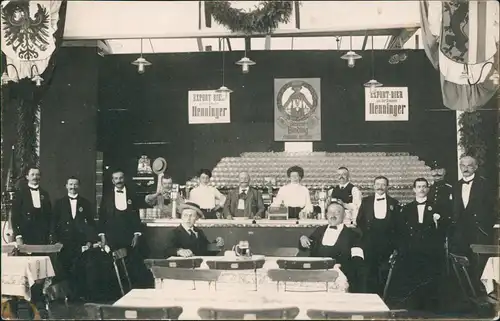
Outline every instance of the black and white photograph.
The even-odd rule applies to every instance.
[[[5,320],[276,320],[492,320],[500,318],[500,87],[500,6],[497,0],[388,0],[288,1],[4,0],[0,2],[1,74],[1,318]]]

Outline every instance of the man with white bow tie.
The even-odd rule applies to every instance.
[[[442,267],[443,263],[445,232],[443,222],[444,218],[439,214],[435,205],[427,197],[429,190],[429,182],[424,178],[417,178],[412,185],[415,195],[415,201],[409,203],[402,207],[398,220],[396,233],[397,254],[392,277],[388,289],[387,303],[391,309],[403,309],[434,312],[439,308],[438,297],[439,281],[443,271]]]
[[[460,159],[460,170],[463,177],[454,188],[454,212],[451,236],[450,239],[450,252],[454,254],[461,255],[468,257],[470,264],[469,274],[478,291],[483,291],[480,280],[480,276],[483,270],[487,258],[480,256],[479,259],[473,253],[470,247],[471,244],[496,244],[493,233],[495,220],[494,205],[494,188],[488,188],[487,181],[476,173],[478,166],[477,160],[470,156],[465,156]]]
[[[52,240],[52,236],[50,235],[51,225],[52,209],[49,194],[44,190],[40,188],[40,181],[41,177],[40,170],[35,167],[30,167],[25,177],[27,181],[26,185],[23,184],[15,194],[12,210],[12,222],[14,234],[18,244],[34,244],[38,245],[49,244]]]

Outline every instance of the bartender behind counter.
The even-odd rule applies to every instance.
[[[199,179],[200,185],[196,187],[190,192],[189,196],[189,200],[194,203],[198,205],[201,209],[204,215],[205,219],[218,219],[218,212],[223,206],[225,202],[225,196],[219,191],[214,187],[209,185],[212,174],[210,170],[206,169],[201,169],[199,172]]]
[[[160,210],[161,214],[161,217],[172,217],[172,193],[173,181],[171,176],[166,175],[161,177],[161,184],[160,188],[156,193],[152,194],[146,195],[145,202],[149,205]],[[178,192],[176,200],[178,204],[185,202],[182,196]]]
[[[290,183],[281,187],[278,192],[271,205],[272,208],[280,207],[282,204],[288,208],[289,218],[297,219],[306,214],[313,212],[313,207],[311,202],[309,190],[300,183],[304,175],[304,169],[298,166],[292,166],[287,171],[287,175],[290,179]]]

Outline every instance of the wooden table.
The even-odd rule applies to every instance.
[[[278,293],[236,291],[213,292],[198,290],[177,290],[172,294],[172,289],[135,289],[113,304],[119,306],[158,307],[172,305],[183,307],[184,311],[179,318],[186,320],[200,319],[197,314],[198,309],[202,307],[243,309],[248,308],[259,308],[296,307],[300,309],[297,319],[307,319],[307,309],[325,309],[343,311],[390,311],[378,295],[374,294],[329,293],[283,292]]]
[[[2,254],[1,270],[2,274],[1,281],[2,286],[1,291],[2,295],[23,297],[29,302],[31,298],[31,292],[29,288],[37,282],[44,282],[44,289],[50,286],[51,278],[55,276],[55,273],[50,258],[47,256],[9,256],[5,254]]]
[[[485,286],[486,289],[488,294],[493,292],[494,290],[494,280],[498,285],[500,282],[500,258],[498,257],[490,257],[487,262],[485,268],[482,273],[481,280]]]
[[[255,281],[257,281],[257,291],[274,292],[283,290],[284,284],[280,282],[278,290],[277,284],[268,278],[267,271],[271,269],[279,269],[277,262],[278,257],[265,257],[265,262],[263,267],[257,270],[255,275],[254,270],[232,270],[222,271],[217,284],[217,291],[230,291],[236,287],[240,290],[255,291]],[[325,291],[325,283],[307,282],[286,282],[287,291]],[[338,264],[333,269],[338,272],[338,277],[328,284],[328,291],[335,292],[345,293],[348,289],[348,282],[346,277],[339,268]],[[184,289],[188,290],[193,288],[193,283],[190,281],[166,280],[155,280],[155,286],[158,290],[159,288],[168,289]],[[235,260],[235,258],[228,255],[220,257],[199,257],[203,259],[200,269],[208,269],[206,261],[209,260],[214,261]],[[213,287],[206,282],[196,281],[196,288],[214,290]],[[292,259],[299,260],[313,260],[321,258],[302,258],[298,257]],[[170,259],[182,259],[177,256]],[[225,254],[231,254],[233,251],[229,251]],[[258,258],[263,256],[254,255]],[[286,260],[292,258],[282,258]]]

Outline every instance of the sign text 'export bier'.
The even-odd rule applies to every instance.
[[[384,87],[375,89],[365,88],[365,121],[409,121],[408,89],[407,87]]]
[[[188,97],[189,104],[188,106],[189,124],[199,124],[222,123],[230,123],[230,94],[216,92],[215,90],[203,90],[199,91],[188,91],[189,99]]]

